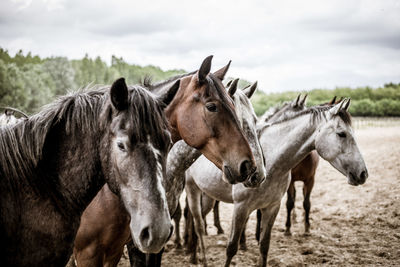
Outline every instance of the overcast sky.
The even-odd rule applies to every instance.
[[[71,59],[80,59],[87,53],[92,57],[100,56],[109,63],[113,54],[124,58],[128,63],[144,65],[150,64],[157,65],[164,69],[181,68],[190,71],[198,69],[203,59],[210,54],[214,54],[213,67],[214,71],[232,59],[232,64],[228,76],[245,78],[251,81],[259,80],[259,88],[267,92],[289,90],[307,90],[315,88],[333,88],[337,86],[349,86],[353,87],[369,85],[376,87],[388,82],[400,82],[400,0],[324,1],[264,1],[230,1],[218,0],[182,1],[174,0],[162,1],[106,0],[0,0],[0,47],[7,49],[13,54],[21,49],[43,56],[66,56]]]

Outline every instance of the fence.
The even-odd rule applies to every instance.
[[[353,127],[359,129],[359,128],[376,127],[387,127],[400,126],[400,117],[353,117]]]

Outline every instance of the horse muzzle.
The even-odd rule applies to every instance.
[[[243,185],[248,188],[255,188],[259,186],[265,179],[265,175],[263,175],[258,172],[257,173],[257,168],[255,167],[252,172],[248,175],[247,179],[243,182]]]
[[[348,183],[351,185],[356,186],[361,185],[365,183],[367,178],[368,178],[368,172],[366,169],[362,171],[361,172],[358,176],[353,173],[354,172],[349,172],[348,177]]]

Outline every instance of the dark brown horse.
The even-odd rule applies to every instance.
[[[239,125],[238,119],[235,113],[233,104],[221,82],[229,68],[229,64],[216,72],[210,73],[212,57],[207,57],[203,62],[199,71],[175,77],[155,85],[145,84],[156,95],[165,94],[165,90],[176,84],[180,86],[174,99],[165,111],[171,126],[172,138],[175,143],[182,138],[191,146],[198,149],[217,166],[224,171],[225,178],[231,183],[244,182],[254,183],[254,180],[261,179],[256,171],[254,159],[248,143]],[[130,238],[127,228],[129,218],[117,197],[112,195],[105,187],[86,210],[82,217],[82,222],[75,241],[74,255],[79,266],[88,266],[99,262],[105,265],[114,266],[118,263],[125,245]],[[167,187],[167,193],[170,213],[174,215],[177,205],[177,200],[183,189],[184,179],[181,179],[175,187]],[[165,185],[177,183],[165,180]],[[172,176],[168,176],[171,180],[176,179]],[[137,223],[133,219],[131,225]]]
[[[165,172],[165,159],[170,146],[170,137],[168,125],[162,108],[171,101],[177,88],[157,100],[144,89],[139,87],[128,89],[123,79],[118,79],[109,90],[102,89],[69,95],[61,98],[45,108],[37,114],[14,125],[0,128],[0,241],[1,245],[0,256],[3,266],[64,266],[72,252],[74,238],[79,226],[81,214],[106,182],[112,191],[119,195],[126,209],[139,222],[131,226],[130,231],[138,246],[142,249],[155,252],[161,249],[171,233],[172,226],[161,181]]]

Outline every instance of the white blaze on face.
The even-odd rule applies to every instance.
[[[154,147],[150,140],[151,140],[150,136],[148,136],[147,135],[148,145],[150,149],[154,154],[157,164],[156,176],[157,180],[157,188],[161,197],[165,209],[168,210],[166,197],[166,193],[164,188],[162,184],[163,174],[162,169],[162,165],[160,161],[162,159],[162,155],[160,151]]]

